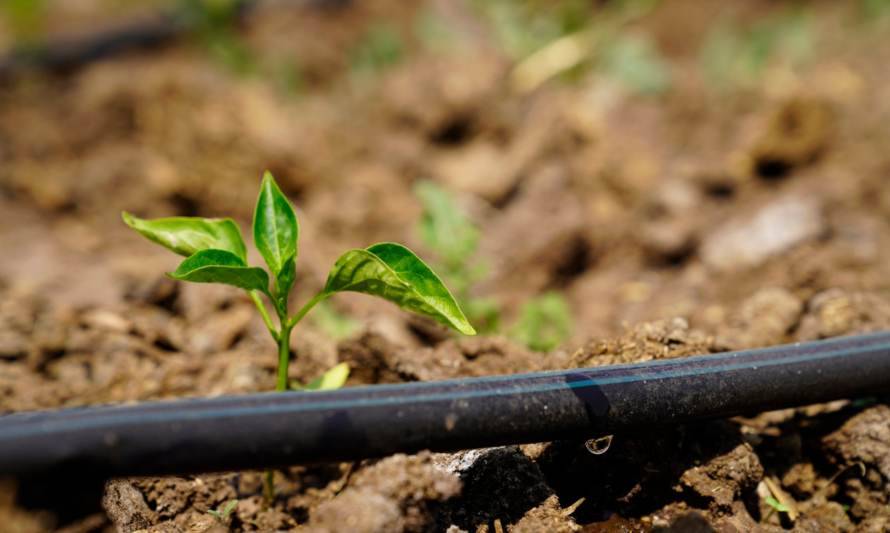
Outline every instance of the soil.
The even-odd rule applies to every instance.
[[[498,48],[489,21],[462,3],[338,2],[339,7],[274,1],[244,21],[240,36],[260,62],[258,75],[238,76],[194,42],[181,42],[59,73],[31,72],[0,86],[0,292],[0,413],[73,406],[267,391],[274,388],[275,349],[248,298],[227,287],[178,284],[164,277],[178,258],[141,240],[119,221],[121,209],[144,215],[233,216],[248,228],[259,175],[268,167],[297,206],[302,226],[297,300],[318,289],[339,251],[379,241],[400,241],[431,257],[415,230],[421,211],[411,187],[418,178],[431,178],[454,192],[483,232],[477,260],[489,267],[476,292],[499,303],[508,324],[525,300],[551,289],[566,296],[574,318],[573,337],[551,353],[534,353],[499,335],[459,339],[368,297],[343,295],[332,304],[361,325],[347,338],[335,339],[315,320],[301,325],[293,341],[292,378],[307,381],[341,360],[353,367],[348,385],[403,382],[633,362],[805,341],[890,328],[890,115],[887,18],[863,21],[852,3],[811,2],[803,5],[815,38],[812,57],[800,64],[770,63],[755,81],[720,90],[702,76],[699,53],[711,29],[727,19],[750,25],[788,12],[784,2],[711,3],[705,0],[665,1],[621,32],[650,37],[673,72],[671,89],[655,96],[639,95],[595,68],[522,95],[510,86],[511,57]],[[593,455],[582,442],[553,442],[442,454],[397,455],[380,460],[292,467],[276,474],[277,499],[264,506],[259,471],[109,481],[92,505],[70,505],[82,488],[75,479],[61,483],[70,493],[34,494],[23,480],[0,480],[0,520],[5,531],[205,531],[410,532],[837,531],[890,531],[890,410],[886,398],[861,398],[722,420],[615,435],[606,453]],[[402,33],[408,52],[394,65],[363,75],[350,68],[350,53],[381,20]],[[431,10],[454,27],[456,43],[435,52],[412,33],[416,19]],[[299,90],[285,90],[276,69],[287,57],[301,66]],[[83,2],[79,11],[55,13],[80,28],[103,2]],[[207,513],[233,500],[238,504],[225,521]],[[781,513],[766,503],[769,496],[786,506]]]

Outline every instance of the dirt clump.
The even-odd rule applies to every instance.
[[[765,179],[781,179],[795,168],[812,162],[827,147],[833,128],[832,112],[826,102],[815,98],[795,97],[781,103],[769,118],[762,134],[753,144],[749,156],[751,161],[753,174]]]
[[[616,339],[600,340],[589,343],[572,354],[570,363],[571,367],[590,367],[630,362],[672,358],[705,353],[716,350],[715,340],[711,336],[690,327],[687,320],[680,318],[641,324],[633,327],[622,336]]]
[[[313,296],[341,251],[383,241],[405,242],[424,259],[437,257],[417,236],[422,207],[413,190],[418,180],[431,180],[453,193],[480,232],[478,253],[466,266],[488,270],[471,295],[491,297],[508,325],[532,297],[555,290],[568,301],[575,334],[556,350],[538,354],[498,335],[462,338],[369,297],[343,294],[329,300],[334,319],[343,314],[359,325],[335,338],[313,314],[300,325],[291,347],[296,359],[290,379],[305,383],[341,361],[351,366],[348,386],[425,381],[654,361],[890,329],[890,211],[886,17],[854,3],[809,2],[791,15],[777,2],[722,3],[665,1],[625,17],[624,1],[517,6],[385,0],[380,2],[267,2],[232,32],[248,71],[237,74],[198,38],[112,57],[64,72],[34,72],[0,83],[0,355],[0,413],[273,390],[276,351],[249,298],[229,287],[180,284],[166,277],[178,259],[145,243],[120,222],[121,209],[143,216],[233,216],[248,236],[258,177],[268,168],[297,207],[301,230],[295,304]],[[104,513],[86,506],[70,516],[58,510],[86,489],[31,500],[27,484],[0,482],[0,524],[14,531],[222,531],[593,531],[885,531],[890,529],[887,398],[879,395],[701,423],[641,428],[614,435],[607,453],[593,456],[581,441],[560,441],[440,454],[421,453],[359,462],[295,466],[274,471],[277,499],[265,504],[260,471],[116,480],[105,485]],[[525,94],[510,83],[517,65],[540,50],[559,50],[578,36],[609,36],[574,67]],[[718,81],[702,59],[730,45],[756,49],[758,68]],[[94,0],[63,9],[64,2],[45,2],[56,29],[68,18],[107,21]],[[796,519],[769,506],[767,480],[796,508]],[[671,81],[657,92],[641,91],[639,74],[659,70]],[[207,513],[237,500],[226,525]],[[526,8],[535,10],[532,25],[521,23]]]
[[[845,467],[861,463],[864,467],[864,476],[848,476],[843,479],[841,489],[851,503],[850,511],[851,515],[860,519],[874,515],[885,516],[890,514],[890,408],[886,405],[877,405],[858,414],[845,422],[841,428],[823,439],[824,445],[836,464]]]
[[[683,473],[680,479],[681,483],[700,497],[711,502],[717,507],[728,507],[743,494],[756,487],[763,476],[763,469],[757,456],[750,445],[746,443],[741,443],[726,453],[710,459],[707,463],[693,467]]]
[[[428,452],[412,456],[399,454],[373,464],[357,472],[350,480],[347,488],[311,511],[307,527],[309,531],[339,531],[346,525],[351,531],[376,532],[424,531],[440,506],[461,492],[461,483],[458,477],[435,467]]]

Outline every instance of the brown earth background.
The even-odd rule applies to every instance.
[[[260,177],[269,168],[297,207],[301,228],[296,300],[317,291],[340,251],[381,241],[404,242],[434,263],[437,251],[426,246],[416,229],[423,209],[413,189],[421,178],[445,188],[480,230],[479,248],[469,262],[486,267],[472,291],[501,308],[501,329],[476,338],[458,338],[372,298],[348,294],[334,299],[326,319],[310,319],[296,330],[291,378],[308,381],[339,361],[351,364],[350,385],[429,380],[642,361],[854,334],[890,327],[890,28],[890,2],[672,0],[658,2],[264,1],[233,30],[214,27],[170,43],[61,72],[27,71],[1,81],[0,101],[0,412],[273,390],[276,350],[247,296],[224,286],[178,284],[164,277],[178,259],[128,230],[119,220],[122,209],[143,216],[233,216],[247,229]],[[23,502],[14,480],[0,481],[0,529],[7,531],[201,531],[414,532],[825,531],[890,532],[890,407],[881,398],[867,398],[615,436],[607,453],[593,456],[580,442],[543,443],[446,455],[425,453],[363,462],[296,467],[278,473],[276,503],[263,507],[259,472],[111,481],[100,508],[62,512],[64,501]],[[39,23],[5,17],[0,44],[7,49],[35,38],[93,34],[122,21],[138,20],[174,3],[54,0]],[[571,313],[571,335],[547,353],[529,350],[509,335],[524,303],[550,290],[562,296]],[[548,77],[535,57],[573,58],[565,43],[582,45],[574,63]],[[208,512],[237,499],[230,517],[220,522]]]

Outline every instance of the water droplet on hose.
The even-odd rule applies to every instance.
[[[613,439],[613,435],[607,435],[599,438],[587,440],[585,444],[586,449],[591,453],[595,455],[601,455],[607,452],[609,449]]]

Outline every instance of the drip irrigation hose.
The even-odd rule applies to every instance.
[[[606,367],[445,381],[349,388],[324,392],[291,392],[157,402],[115,407],[93,407],[13,414],[0,417],[0,475],[67,475],[118,476],[174,474],[260,468],[321,461],[352,460],[427,449],[441,451],[564,439],[586,439],[629,429],[695,421],[890,391],[890,332],[879,333],[761,349]]]

